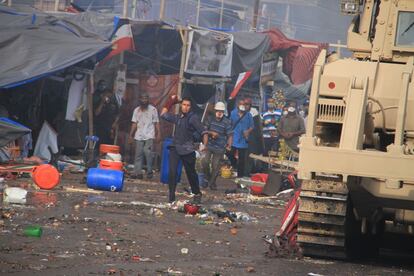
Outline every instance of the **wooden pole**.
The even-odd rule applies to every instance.
[[[58,11],[59,5],[59,0],[55,0],[55,2],[54,11]]]
[[[131,18],[136,18],[137,2],[137,0],[133,0],[132,3]]]
[[[94,73],[90,73],[89,76],[88,95],[87,93],[88,101],[88,116],[89,136],[93,136],[94,134],[94,129],[93,125],[94,125],[93,119],[94,115],[93,99],[94,81]],[[91,149],[93,149],[93,145],[91,142],[89,145],[90,150]]]
[[[11,7],[12,5],[12,0],[8,0],[8,6]]]
[[[124,0],[123,9],[123,17],[126,18],[128,17],[128,0]]]
[[[165,0],[161,0],[160,3],[160,12],[159,16],[160,20],[164,20],[165,12]]]
[[[220,16],[219,28],[222,28],[223,19],[224,7],[224,0],[221,0],[221,3]]]
[[[201,0],[198,0],[197,6],[196,21],[196,26],[199,26],[200,10],[201,6]]]
[[[188,44],[188,33],[187,29],[181,26],[180,25],[179,30],[182,40],[181,59],[179,75],[178,89],[177,94],[178,97],[181,98],[182,92],[182,85],[184,81],[184,71],[185,67],[187,50]]]
[[[260,0],[255,0],[254,7],[254,12],[253,16],[252,29],[256,30],[257,28],[258,15],[260,3]]]

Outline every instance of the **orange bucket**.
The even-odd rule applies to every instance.
[[[104,169],[108,169],[122,171],[123,169],[123,163],[120,161],[113,161],[104,159],[100,159],[99,166],[99,168]]]
[[[102,154],[111,153],[118,154],[120,151],[120,147],[116,145],[102,144],[101,143],[99,150],[101,155]]]
[[[44,189],[48,190],[52,189],[57,185],[59,184],[60,180],[60,175],[57,169],[51,165],[47,164],[43,164],[43,165],[36,166],[32,171],[32,178],[36,185],[42,189]]]

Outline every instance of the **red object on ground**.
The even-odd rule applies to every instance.
[[[291,199],[286,207],[285,212],[282,219],[282,224],[279,230],[274,237],[280,242],[282,240],[286,240],[289,247],[293,248],[297,246],[296,241],[297,230],[298,222],[299,198],[301,190],[299,188]]]
[[[196,205],[190,204],[185,204],[184,207],[185,212],[188,214],[194,215],[197,214],[200,207]]]
[[[260,182],[266,183],[268,178],[268,174],[262,173],[256,173],[251,176],[251,181]]]
[[[99,150],[100,150],[100,154],[112,153],[117,154],[120,152],[120,147],[116,145],[102,144],[101,143]]]
[[[261,195],[263,191],[263,188],[265,187],[261,186],[250,186],[250,188],[251,194],[256,195]]]
[[[122,171],[123,169],[123,163],[120,161],[113,161],[104,159],[100,159],[99,166],[100,168],[105,169],[117,170]]]
[[[52,189],[57,185],[59,184],[60,180],[60,175],[57,169],[51,165],[47,164],[44,164],[33,168],[32,173],[32,178],[36,185],[42,189],[46,189],[48,190]]]

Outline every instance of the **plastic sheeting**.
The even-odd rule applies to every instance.
[[[19,85],[29,81],[63,69],[75,64],[88,58],[111,46],[111,43],[98,39],[99,35],[94,35],[79,25],[77,29],[69,26],[64,24],[54,17],[45,17],[43,13],[39,15],[22,13],[0,7],[0,58],[2,62],[0,65],[0,88],[7,88]],[[89,37],[83,37],[82,34],[83,34]]]
[[[283,72],[288,75],[292,83],[296,85],[304,83],[312,78],[313,71],[313,67],[321,50],[329,46],[325,43],[316,43],[294,40],[287,38],[279,29],[274,29],[264,32],[269,36],[270,40],[271,51],[278,51],[283,58]],[[307,45],[307,47],[303,47],[302,45]]]
[[[232,75],[237,75],[240,73],[248,71],[252,71],[253,74],[258,72],[261,68],[262,60],[263,55],[269,50],[270,46],[270,40],[268,36],[264,34],[260,33],[246,32],[237,32],[232,34],[234,38],[233,52]]]
[[[1,117],[0,120],[0,147],[4,147],[5,146],[11,142],[31,132],[32,131],[28,128],[22,125],[7,118]]]

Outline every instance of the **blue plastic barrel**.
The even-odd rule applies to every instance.
[[[168,184],[169,172],[169,155],[170,153],[168,147],[172,142],[172,138],[166,138],[163,143],[162,149],[161,170],[160,175],[160,179],[161,183]],[[182,163],[180,160],[178,165],[177,172],[177,183],[180,182],[182,169]]]
[[[87,176],[87,187],[92,189],[108,191],[122,191],[124,178],[124,174],[122,171],[105,169],[95,168],[89,168]]]

